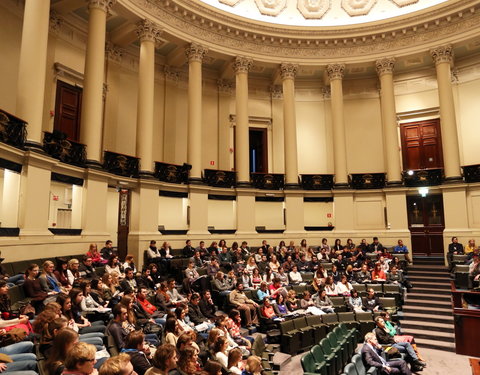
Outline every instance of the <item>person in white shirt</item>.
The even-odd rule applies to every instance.
[[[294,284],[295,285],[299,284],[303,282],[302,276],[300,272],[298,272],[298,268],[297,265],[294,265],[289,273],[290,284]]]
[[[351,284],[348,281],[346,276],[344,275],[341,276],[341,280],[340,282],[336,284],[337,290],[339,295],[350,296],[350,293],[353,288]]]

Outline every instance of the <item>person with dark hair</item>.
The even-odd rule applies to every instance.
[[[373,237],[373,241],[368,247],[367,252],[373,253],[382,254],[384,249],[383,245],[379,242],[378,237]]]
[[[78,269],[79,274],[81,279],[91,279],[95,277],[96,277],[95,268],[93,265],[93,259],[87,255],[83,255],[85,256],[82,256],[82,261]]]
[[[86,305],[84,302],[85,297],[82,290],[78,288],[75,288],[70,291],[69,296],[71,300],[71,309],[72,317],[80,329],[80,333],[88,333],[97,332],[104,333],[106,328],[103,322],[99,320],[90,322],[86,317],[82,308],[84,305],[86,309]],[[92,316],[92,318],[100,318],[97,316]]]
[[[152,360],[153,367],[146,371],[145,375],[168,375],[170,371],[175,369],[177,366],[177,351],[174,345],[169,344],[165,344],[158,347],[156,351]]]
[[[370,287],[367,291],[367,295],[364,301],[363,305],[363,309],[366,311],[377,312],[375,311],[383,310],[382,304],[381,303],[379,299],[376,295],[374,290]]]
[[[10,298],[8,294],[9,287],[5,280],[0,280],[0,311],[1,315],[0,320],[0,329],[5,331],[9,331],[15,328],[19,328],[24,330],[28,334],[32,332],[32,328],[29,321],[29,317],[26,315],[15,315],[11,308],[11,303]]]
[[[120,282],[120,289],[125,292],[126,291],[130,290],[134,292],[138,291],[137,290],[137,283],[135,279],[133,269],[131,268],[127,268],[124,270],[125,274],[125,275],[124,279]]]
[[[147,370],[152,367],[151,362],[151,357],[150,350],[149,346],[145,342],[145,336],[142,331],[131,331],[127,336],[125,340],[125,345],[121,352],[127,353],[130,357],[130,361],[133,366],[133,370],[139,375],[144,375]]]
[[[123,323],[127,321],[127,308],[120,304],[117,304],[113,309],[113,319],[109,323],[107,327],[107,331],[113,338],[118,350],[124,349],[125,345],[125,340],[128,334],[129,333],[127,329],[123,327]]]
[[[67,269],[68,267],[68,262],[66,259],[62,258],[57,258],[57,262],[54,274],[56,278],[61,285],[63,287],[68,290],[72,287],[68,279]]]
[[[164,342],[171,344],[176,346],[179,335],[179,329],[178,325],[177,320],[174,316],[171,316],[167,318],[164,329]]]
[[[113,249],[113,243],[111,240],[107,240],[105,243],[105,245],[100,251],[103,260],[108,261],[111,257],[111,256],[115,254],[114,250]]]
[[[208,360],[205,365],[204,368],[204,373],[206,373],[206,375],[221,375],[222,373],[222,366],[217,362],[210,360]]]
[[[189,258],[193,257],[195,253],[195,249],[192,247],[191,240],[186,240],[186,246],[183,248],[182,253],[183,257],[185,258]]]
[[[411,375],[411,372],[406,363],[403,359],[398,359],[387,361],[385,352],[382,347],[378,342],[375,333],[370,332],[365,335],[365,343],[361,350],[362,360],[368,371],[372,366],[376,368],[379,374],[384,375],[396,374],[403,375]]]
[[[199,303],[199,307],[203,315],[212,321],[216,320],[216,316],[217,308],[212,299],[211,292],[208,290],[204,290],[201,294],[202,297]]]
[[[45,366],[47,370],[50,375],[59,375],[63,373],[64,367],[64,362],[68,352],[69,352],[78,341],[78,333],[73,330],[69,328],[62,328],[57,334],[53,340],[52,348],[49,353]]]
[[[453,255],[463,255],[464,253],[464,248],[462,244],[458,242],[458,238],[454,235],[451,239],[451,243],[449,244],[447,256],[447,260],[450,267],[450,272],[452,272],[453,268],[452,262],[453,258]]]
[[[246,297],[243,291],[243,285],[241,282],[237,282],[236,289],[231,292],[229,296],[229,300],[231,304],[235,305],[238,310],[243,311],[245,315],[246,322],[247,328],[253,324],[258,324],[257,311],[258,304],[252,300]]]
[[[42,289],[40,282],[37,277],[39,272],[39,266],[36,264],[30,264],[26,270],[25,275],[26,276],[24,286],[25,293],[27,297],[31,298],[31,302],[37,313],[41,312],[44,306],[43,301],[50,295]]]

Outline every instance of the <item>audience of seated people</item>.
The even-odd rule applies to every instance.
[[[373,289],[369,289],[367,297],[362,300],[355,288],[356,284],[375,283],[391,283],[406,287],[408,281],[402,271],[406,265],[393,258],[396,253],[408,254],[406,247],[399,241],[391,255],[375,237],[370,245],[364,239],[357,247],[350,238],[344,246],[339,238],[331,248],[325,238],[319,247],[310,246],[303,239],[298,247],[292,240],[287,247],[283,240],[275,247],[262,240],[262,246],[253,251],[245,240],[239,245],[235,241],[229,249],[225,240],[214,242],[207,248],[203,240],[196,249],[189,240],[176,258],[167,241],[158,249],[153,239],[145,253],[144,270],[136,268],[133,256],[128,255],[122,264],[110,240],[99,252],[96,244],[91,244],[85,255],[66,260],[46,261],[40,267],[36,264],[29,265],[24,274],[10,276],[0,267],[0,337],[12,327],[24,329],[26,340],[0,348],[0,352],[10,355],[14,361],[6,365],[9,372],[19,368],[26,374],[37,369],[32,350],[33,331],[39,346],[39,355],[47,357],[46,366],[50,374],[79,373],[122,374],[127,367],[139,374],[166,374],[175,368],[179,374],[195,374],[201,371],[223,371],[235,374],[257,374],[262,363],[253,355],[246,362],[241,359],[250,353],[253,338],[242,334],[242,327],[252,329],[260,323],[260,318],[279,323],[290,315],[331,313],[336,311],[330,296],[345,296],[351,311],[381,311],[382,307]],[[377,335],[406,352],[415,369],[423,367],[410,341],[398,341],[401,336],[385,316],[377,321]],[[29,316],[13,313],[8,298],[8,288],[21,284],[34,309]],[[108,342],[107,335],[120,354],[110,360],[104,344]],[[181,277],[174,265],[177,257],[188,261]],[[477,250],[472,248],[472,269],[479,274]],[[28,356],[13,358],[18,354],[33,354],[32,359]],[[460,253],[464,249],[459,247],[451,253]],[[304,290],[299,296],[293,288]],[[33,328],[29,321],[34,317]]]

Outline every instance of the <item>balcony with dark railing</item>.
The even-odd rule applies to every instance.
[[[216,187],[227,188],[231,188],[236,186],[236,172],[232,171],[215,170],[209,169],[205,169],[204,172],[203,179],[206,184],[210,186]]]
[[[0,142],[2,142],[18,148],[24,148],[25,143],[27,134],[25,121],[5,111],[0,110]]]
[[[304,190],[329,190],[333,189],[334,183],[334,175],[310,174],[301,174],[301,185]]]
[[[158,180],[169,183],[183,184],[187,184],[189,179],[189,172],[192,167],[188,164],[184,163],[183,165],[179,165],[159,162],[155,162],[155,171],[154,175]]]
[[[48,155],[65,163],[83,167],[85,166],[86,156],[86,146],[80,143],[67,139],[67,135],[59,131],[54,131],[52,132],[44,132],[43,149]]]
[[[413,187],[432,186],[441,185],[443,181],[443,169],[439,168],[434,169],[412,170],[402,172],[405,186],[409,187]]]
[[[285,185],[285,179],[284,174],[257,173],[251,173],[251,182],[253,186],[258,189],[277,190],[284,189]]]
[[[349,182],[350,186],[354,189],[380,189],[385,187],[385,173],[365,173],[363,174],[351,174],[349,177]]]
[[[477,165],[462,166],[465,182],[470,183],[476,182],[480,182],[480,164],[475,164]]]
[[[114,174],[127,177],[138,177],[139,167],[139,158],[134,157],[109,151],[104,151],[104,155],[103,168],[107,171]]]

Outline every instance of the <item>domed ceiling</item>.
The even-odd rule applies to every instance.
[[[421,10],[443,3],[449,0],[197,0],[226,12],[249,19],[270,23],[292,26],[334,26],[351,25],[387,19]]]

